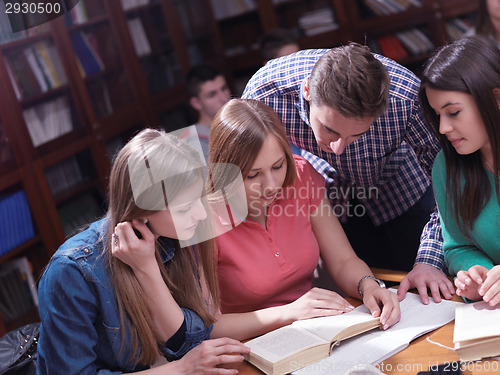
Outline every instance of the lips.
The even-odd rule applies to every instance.
[[[448,138],[448,139],[452,145],[453,146],[455,147],[457,145],[465,138]]]

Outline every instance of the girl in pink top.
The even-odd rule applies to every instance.
[[[233,99],[224,105],[213,120],[209,143],[210,181],[215,192],[224,188],[232,178],[224,167],[229,164],[236,165],[241,172],[246,196],[246,206],[239,214],[232,205],[233,217],[245,215],[245,221],[218,237],[218,274],[221,293],[222,316],[214,328],[214,332],[228,325],[238,328],[236,338],[242,339],[257,335],[299,319],[340,314],[354,309],[343,297],[332,291],[312,287],[313,274],[320,256],[336,284],[351,297],[361,297],[374,316],[379,316],[384,329],[396,323],[401,315],[396,295],[380,287],[366,264],[357,257],[350,245],[324,191],[324,179],[303,159],[292,154],[284,129],[277,114],[262,102],[250,99]]]

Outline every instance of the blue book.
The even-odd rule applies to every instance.
[[[104,65],[101,60],[97,53],[90,43],[87,37],[84,33],[80,31],[71,33],[70,36],[74,49],[79,61],[81,69],[83,69],[85,76],[89,76],[100,72],[104,69]]]

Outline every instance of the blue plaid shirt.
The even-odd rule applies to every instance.
[[[389,59],[379,55],[375,55],[387,68],[391,80],[388,109],[373,124],[368,132],[347,147],[342,155],[322,151],[318,146],[309,122],[309,102],[303,98],[303,81],[309,77],[313,67],[326,50],[305,50],[270,61],[251,78],[241,97],[258,99],[273,108],[281,118],[291,143],[306,151],[302,156],[307,160],[325,177],[330,200],[336,213],[340,216],[348,212],[349,201],[355,198],[364,204],[367,214],[376,226],[398,217],[414,205],[422,196],[429,186],[433,161],[439,150],[439,143],[426,126],[420,113],[417,95],[420,81],[413,73]],[[423,231],[416,263],[427,263],[443,270],[442,238],[438,215],[435,211]]]

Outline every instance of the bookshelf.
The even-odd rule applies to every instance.
[[[69,13],[26,31],[11,33],[4,11],[0,16],[0,91],[4,94],[0,105],[0,222],[11,224],[22,219],[31,224],[24,235],[16,232],[6,245],[0,241],[0,268],[20,259],[28,259],[35,282],[53,253],[65,239],[81,226],[94,220],[105,212],[107,179],[113,155],[128,139],[145,126],[160,127],[173,130],[190,124],[185,83],[183,78],[193,64],[208,63],[224,68],[220,31],[213,17],[209,0],[81,0]],[[37,309],[32,306],[6,318],[0,311],[0,335],[20,325],[38,320]],[[17,218],[8,209],[18,207],[20,203],[4,205],[3,201],[15,200],[22,196],[25,203],[24,216]],[[20,225],[4,228],[0,226],[0,234]]]
[[[229,62],[231,78],[241,82],[238,86],[243,88],[246,81],[260,66],[261,62],[258,41],[262,33],[278,28],[288,29],[295,36],[301,48],[330,48],[351,41],[366,43],[383,54],[377,39],[388,40],[401,45],[404,53],[394,54],[395,60],[418,73],[424,63],[436,48],[457,37],[448,34],[447,24],[457,18],[474,23],[474,13],[478,6],[478,0],[355,0],[349,1],[333,0],[249,0],[232,2],[232,6],[223,1],[213,0],[212,4],[222,36],[224,53]],[[324,22],[333,16],[333,21]],[[234,10],[235,3],[241,4]],[[425,40],[421,42],[422,34]]]

